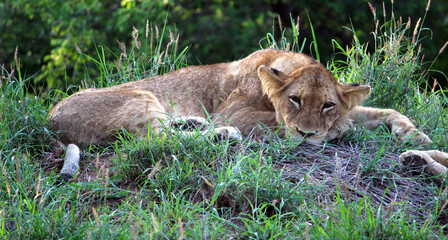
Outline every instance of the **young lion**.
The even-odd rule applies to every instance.
[[[60,140],[66,144],[75,144],[68,147],[76,153],[69,154],[63,169],[72,169],[64,172],[67,177],[72,177],[76,173],[79,149],[74,145],[85,147],[91,144],[103,144],[114,140],[115,131],[123,128],[138,136],[146,135],[148,127],[157,132],[164,125],[182,124],[182,122],[207,125],[205,118],[212,115],[212,120],[218,127],[215,132],[219,136],[240,140],[240,133],[244,136],[258,134],[257,125],[261,123],[271,129],[283,125],[279,135],[289,134],[312,144],[318,144],[341,137],[345,131],[358,124],[374,130],[383,123],[401,139],[411,138],[415,141],[425,144],[431,142],[427,135],[417,130],[408,118],[392,109],[379,109],[359,106],[370,92],[370,86],[355,84],[340,85],[334,76],[322,65],[310,57],[300,53],[269,49],[256,52],[241,60],[227,63],[182,68],[172,73],[100,89],[89,89],[83,90],[63,100],[50,110],[49,115],[50,129],[59,132]],[[207,135],[214,133],[207,128],[201,132]]]

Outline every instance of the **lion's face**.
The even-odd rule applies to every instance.
[[[344,85],[338,84],[336,78],[325,68],[321,64],[316,64],[300,68],[288,75],[274,69],[262,66],[257,70],[261,81],[263,90],[268,96],[275,108],[277,121],[279,123],[283,123],[289,135],[305,138],[307,143],[318,144],[322,143],[325,139],[332,138],[331,129],[338,128],[337,124],[343,122],[347,113],[354,107],[360,104],[370,92],[370,87],[363,85]]]

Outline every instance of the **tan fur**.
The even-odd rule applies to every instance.
[[[338,83],[336,78],[323,66],[313,59],[303,54],[270,49],[258,51],[241,60],[235,62],[182,68],[174,72],[163,75],[101,89],[89,89],[81,91],[63,100],[52,109],[49,114],[50,126],[52,130],[60,132],[59,136],[64,143],[73,143],[83,146],[90,144],[100,144],[114,140],[114,133],[122,128],[138,135],[147,134],[148,125],[157,130],[169,117],[184,117],[193,116],[203,118],[212,117],[212,121],[217,125],[226,125],[230,123],[239,129],[245,137],[257,131],[256,126],[261,123],[273,129],[283,124],[280,134],[290,134],[300,139],[305,137],[308,142],[318,144],[325,140],[331,140],[342,136],[344,132],[357,124],[373,129],[384,123],[400,138],[410,138],[425,145],[431,141],[424,133],[418,131],[408,118],[392,109],[378,109],[359,106],[370,92],[370,87],[363,85],[343,85]],[[300,104],[291,99],[299,100]]]
[[[59,132],[59,136],[61,141],[66,144],[73,143],[82,148],[86,147],[91,144],[101,144],[115,140],[115,135],[120,129],[125,129],[134,134],[141,136],[148,133],[148,122],[156,130],[162,126],[161,121],[165,121],[167,117],[163,108],[156,98],[150,92],[139,90],[119,90],[111,91],[104,89],[87,89],[74,94],[60,102],[50,110],[49,114],[50,130]]]

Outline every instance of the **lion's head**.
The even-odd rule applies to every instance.
[[[370,87],[366,85],[350,84],[339,84],[334,76],[326,68],[319,64],[313,64],[299,68],[288,75],[275,69],[267,67],[263,65],[258,68],[258,75],[261,81],[263,91],[269,98],[273,104],[276,111],[276,118],[278,123],[283,123],[289,135],[305,138],[307,143],[317,144],[321,143],[326,139],[331,141],[334,137],[334,130],[339,128],[339,124],[345,123],[347,113],[356,106],[362,103],[370,92]]]

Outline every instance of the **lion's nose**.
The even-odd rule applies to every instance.
[[[312,136],[316,134],[317,133],[311,132],[304,132],[299,130],[298,132],[304,137],[307,138]]]

